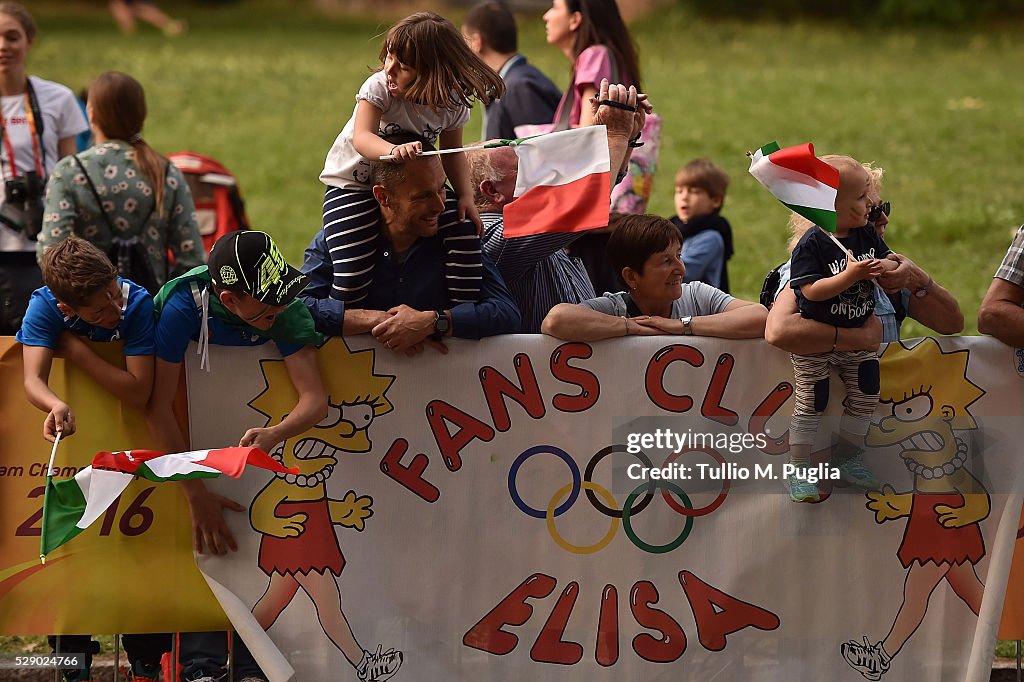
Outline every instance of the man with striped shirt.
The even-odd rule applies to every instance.
[[[520,310],[523,333],[541,333],[541,323],[550,309],[559,303],[579,303],[597,296],[581,261],[567,255],[565,249],[585,232],[570,231],[504,238],[502,208],[512,201],[517,178],[517,156],[510,147],[499,147],[470,153],[471,179],[475,189],[475,201],[484,225],[482,248],[499,270]],[[594,125],[606,125],[608,133],[610,168],[623,170],[628,163],[630,150],[629,141],[643,125],[643,119],[621,107],[602,105],[597,108]],[[610,86],[602,91],[600,100],[618,102],[629,96],[625,88]],[[594,201],[607,201],[609,197],[594,197]]]

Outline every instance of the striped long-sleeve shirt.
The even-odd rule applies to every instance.
[[[581,262],[568,256],[563,250],[583,233],[550,233],[505,239],[503,232],[503,216],[498,213],[482,213],[481,218],[484,224],[483,249],[496,265],[521,313],[523,333],[540,333],[541,323],[550,309],[559,303],[579,303],[597,296]]]

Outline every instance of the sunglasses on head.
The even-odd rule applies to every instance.
[[[889,201],[885,201],[871,207],[868,213],[868,220],[875,223],[880,217],[883,212],[887,217],[891,215],[891,204]]]

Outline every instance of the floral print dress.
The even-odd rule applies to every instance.
[[[40,258],[44,250],[73,234],[92,243],[108,254],[115,238],[123,240],[138,239],[149,259],[159,284],[206,262],[190,190],[180,170],[170,163],[166,167],[163,212],[155,211],[155,195],[152,183],[138,168],[135,149],[126,141],[112,140],[93,147],[78,155],[81,167],[72,156],[65,157],[57,164],[47,184],[43,227],[38,237]],[[99,206],[82,168],[86,170],[102,202]],[[168,249],[174,258],[172,263],[167,258]]]

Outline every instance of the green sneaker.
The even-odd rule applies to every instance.
[[[833,460],[832,465],[839,469],[841,480],[845,483],[867,490],[876,490],[880,487],[880,483],[871,471],[864,463],[860,453],[858,452],[842,461]]]
[[[807,476],[807,466],[795,473],[791,473],[787,477],[791,500],[795,502],[805,502],[814,503],[818,502],[820,498],[820,494],[816,484],[808,481]]]

